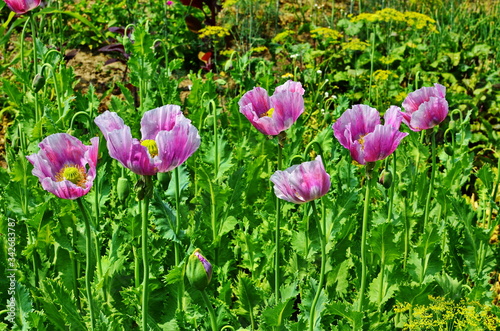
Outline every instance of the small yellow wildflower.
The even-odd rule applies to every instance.
[[[373,73],[374,80],[377,81],[385,81],[389,79],[390,77],[395,78],[398,76],[391,71],[389,70],[378,70]]]
[[[207,26],[207,27],[200,29],[199,32],[200,32],[199,37],[201,39],[205,37],[212,36],[216,36],[220,37],[229,36],[230,34],[228,29],[224,27],[218,26]]]
[[[260,53],[266,51],[268,48],[264,46],[258,46],[260,47],[255,47],[251,48],[251,50],[250,51],[254,53]]]
[[[314,38],[332,39],[336,40],[341,38],[342,34],[339,31],[324,27],[320,27],[315,29],[311,31],[311,37]]]
[[[295,34],[295,32],[291,30],[286,30],[276,35],[272,40],[273,43],[279,43],[284,41],[290,36],[294,34]]]
[[[358,51],[362,51],[369,47],[370,45],[369,43],[362,41],[357,38],[355,38],[346,43],[342,43],[342,49],[345,50]]]
[[[237,53],[235,50],[231,49],[225,49],[227,50],[223,50],[219,53],[222,55],[230,57],[232,54]]]
[[[291,73],[286,73],[281,76],[281,77],[286,79],[289,78],[290,78],[290,79],[294,77],[295,76]]]
[[[224,1],[222,5],[224,9],[234,5],[237,4],[238,0],[227,0],[225,1]]]

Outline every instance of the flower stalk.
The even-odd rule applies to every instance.
[[[76,200],[82,214],[85,226],[85,231],[86,253],[86,265],[85,280],[87,296],[91,325],[91,330],[95,329],[94,309],[93,298],[91,288],[91,265],[90,261],[91,255],[91,232],[89,218],[86,211],[81,198],[76,199]]]

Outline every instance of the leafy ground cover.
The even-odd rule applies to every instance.
[[[498,1],[256,1],[250,0],[141,2],[132,0],[101,2],[83,0],[73,3],[47,2],[18,16],[0,1],[0,245],[0,329],[45,330],[443,330],[496,330],[499,320],[500,273],[498,255],[499,114],[500,101]],[[343,121],[349,109],[373,113],[365,104],[386,115],[386,131],[393,105],[404,109],[411,92],[440,83],[447,91],[434,102],[447,105],[446,116],[423,130],[398,123],[394,129],[401,140],[387,148],[385,138],[373,142],[367,129],[352,139],[366,154],[363,159],[346,148]],[[249,121],[244,114],[244,97],[258,85],[274,98]],[[178,105],[155,113],[176,114],[173,122],[149,112],[166,105]],[[126,131],[115,141],[111,131],[129,125],[131,136],[143,139],[132,141]],[[156,123],[171,123],[157,128],[158,138],[144,135]],[[36,169],[40,169],[52,179],[41,186]],[[274,189],[290,175],[290,190]],[[375,145],[382,149],[375,159],[368,159]],[[357,128],[363,116],[358,114],[350,125]],[[280,116],[292,116],[282,123],[271,122]],[[45,162],[39,151],[51,151]],[[153,120],[140,123],[146,113]],[[263,98],[250,98],[255,105]]]

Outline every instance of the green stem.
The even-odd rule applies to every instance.
[[[275,293],[276,305],[279,301],[279,291],[281,282],[280,275],[280,234],[281,212],[281,200],[276,196],[276,215],[275,238],[275,250],[276,248],[275,257]],[[281,170],[282,164],[282,146],[278,140],[278,145],[277,166],[278,170]]]
[[[95,330],[95,325],[93,303],[93,298],[91,290],[91,278],[90,280],[91,272],[91,232],[89,218],[87,214],[81,198],[76,199],[76,200],[81,211],[84,221],[85,225],[86,257],[86,263],[85,280],[87,296],[88,303],[90,315],[91,325],[91,330]]]
[[[174,169],[175,196],[176,212],[175,234],[178,238],[181,228],[181,224],[180,199],[180,184],[179,171],[178,167]],[[177,304],[177,311],[183,311],[183,304],[184,284],[181,282],[178,287]],[[177,266],[179,266],[181,261],[181,250],[182,248],[179,242],[176,241],[174,244],[175,264]]]
[[[326,242],[327,238],[326,231],[326,215],[325,204],[326,203],[322,202],[322,211],[321,222],[319,222],[321,253],[320,280],[318,284],[316,293],[311,306],[310,312],[310,316],[309,331],[313,331],[314,329],[316,317],[315,315],[317,303],[324,285],[325,272],[326,268]],[[314,201],[312,203],[313,205],[314,215],[317,215],[316,209]]]
[[[143,282],[142,305],[142,331],[148,331],[147,321],[148,315],[149,287],[149,262],[148,239],[148,224],[149,219],[148,217],[149,203],[152,187],[152,180],[151,176],[144,176],[145,182],[146,192],[144,198],[141,202],[142,206],[142,211],[141,215],[142,221],[142,249],[143,267],[144,271],[143,276]]]
[[[408,201],[407,197],[404,197],[404,218],[405,222],[404,237],[404,254],[403,265],[403,269],[406,270],[407,262],[409,251],[410,231],[410,220],[408,216],[408,210],[407,205],[408,207]]]
[[[366,174],[366,187],[364,204],[363,219],[362,223],[361,246],[361,256],[362,270],[360,291],[359,296],[359,300],[358,311],[363,313],[364,309],[364,303],[366,287],[367,269],[367,253],[366,242],[368,223],[369,204],[371,187],[371,172],[369,164],[365,166]]]
[[[20,52],[21,68],[24,73],[25,68],[24,49],[25,31],[27,26],[31,19],[32,18],[28,18],[25,23],[23,27],[21,35]],[[27,94],[26,93],[26,86],[27,85],[23,84],[23,95]]]
[[[95,211],[95,250],[97,266],[98,273],[99,277],[103,277],[103,297],[106,303],[107,301],[107,291],[106,280],[103,274],[102,269],[101,255],[100,251],[99,228],[100,214],[99,201],[100,183],[97,175],[94,180],[95,193],[94,197]]]
[[[208,311],[209,311],[210,322],[212,331],[217,331],[217,326],[215,312],[206,292],[205,289],[199,292],[201,293],[201,294],[206,306]]]
[[[430,204],[431,197],[433,193],[433,189],[435,176],[436,162],[436,145],[435,132],[432,132],[432,137],[431,154],[432,162],[431,175],[428,192],[425,207],[423,229],[424,233],[427,226],[429,216]]]
[[[397,178],[396,173],[397,160],[396,159],[396,151],[394,151],[393,154],[393,166],[391,170],[392,170],[392,181],[391,186],[389,190],[389,203],[388,216],[388,220],[391,221],[392,220],[392,216],[394,203],[394,193],[396,184],[397,184],[395,180]]]
[[[76,225],[74,222],[72,225],[72,250],[70,253],[70,258],[72,262],[73,270],[74,274],[73,285],[73,293],[75,297],[78,310],[82,311],[78,284],[79,272],[79,263],[77,259],[75,254],[77,245],[77,234]]]
[[[30,18],[32,30],[33,48],[33,63],[34,61],[33,68],[34,72],[33,77],[37,76],[38,70],[38,57],[36,43],[37,36],[36,29],[36,25],[34,16],[33,12],[30,12]],[[41,115],[38,103],[38,93],[34,91],[35,103],[35,123],[37,123],[41,119]]]

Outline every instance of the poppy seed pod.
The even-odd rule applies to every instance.
[[[123,202],[128,198],[130,191],[130,184],[127,178],[123,177],[121,177],[118,179],[117,186],[117,193],[119,200]]]
[[[191,255],[188,260],[186,268],[186,276],[193,287],[199,290],[203,290],[207,287],[210,282],[212,275],[212,266],[208,260],[202,255],[200,249],[196,249]]]

